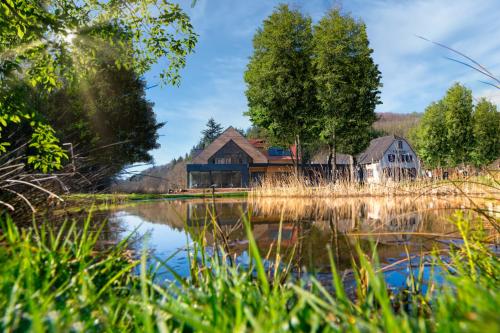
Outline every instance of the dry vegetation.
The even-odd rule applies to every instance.
[[[187,174],[186,169],[186,163],[185,159],[180,161],[176,161],[160,166],[151,168],[131,177],[127,180],[121,181],[111,187],[110,192],[128,193],[167,193],[181,189],[185,189],[186,187]]]
[[[368,196],[409,196],[413,197],[424,196],[439,196],[462,195],[487,197],[496,198],[500,198],[500,191],[499,174],[490,173],[483,177],[475,177],[445,180],[430,180],[420,179],[416,181],[388,182],[377,184],[363,184],[344,181],[338,181],[334,183],[324,180],[320,180],[313,183],[307,180],[303,180],[293,176],[286,178],[276,179],[268,178],[253,187],[249,193],[250,197],[345,197]]]

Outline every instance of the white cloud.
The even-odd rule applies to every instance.
[[[493,71],[498,71],[500,67],[490,63],[500,58],[500,46],[497,33],[500,29],[500,21],[497,17],[498,11],[498,1],[469,1],[461,0],[455,1],[428,0],[424,1],[375,1],[360,8],[354,15],[359,16],[366,22],[368,33],[374,53],[374,59],[380,66],[383,78],[382,99],[383,103],[377,110],[395,112],[422,111],[431,101],[440,98],[453,82],[459,81],[468,85],[475,91],[483,88],[477,81],[483,78],[472,70],[444,58],[446,56],[459,58],[454,54],[431,43],[419,39],[415,35],[421,35],[429,39],[443,43],[466,53],[478,61],[484,63]]]
[[[493,88],[487,89],[485,89],[481,91],[476,95],[479,97],[484,97],[490,101],[498,106],[500,106],[500,89],[498,89],[491,87]]]
[[[476,97],[485,96],[500,104],[500,92],[478,81],[487,79],[473,70],[444,58],[448,56],[456,58],[451,52],[415,37],[418,34],[465,52],[500,77],[500,41],[498,37],[500,4],[497,0],[423,0],[419,1],[379,0],[356,0],[344,2],[343,8],[366,23],[371,46],[374,50],[374,58],[383,76],[382,103],[376,110],[386,112],[422,112],[429,103],[442,97],[447,89],[456,81],[462,82],[472,89]],[[191,0],[183,0],[182,4],[190,16],[196,31],[201,36],[195,54],[189,58],[187,66],[183,73],[183,82],[181,88],[159,97],[155,95],[156,111],[160,120],[169,122],[161,132],[162,149],[154,152],[157,163],[163,163],[188,151],[197,141],[208,118],[213,117],[225,126],[247,127],[250,121],[242,115],[247,109],[243,75],[251,50],[252,35],[280,1],[255,0],[245,1],[198,0],[194,8],[190,8]],[[322,0],[300,1],[288,1],[293,6],[302,10],[317,20],[330,8],[339,2]]]

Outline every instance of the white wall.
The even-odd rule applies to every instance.
[[[364,165],[367,171],[365,175],[367,183],[377,183],[383,181],[383,169],[387,167],[392,168],[398,167],[401,168],[409,168],[407,169],[415,168],[417,172],[417,176],[421,175],[420,174],[420,163],[416,154],[410,146],[405,140],[394,140],[394,141],[389,147],[384,154],[381,160],[375,163]],[[412,161],[408,162],[400,160],[399,156],[408,154],[412,156]],[[393,162],[389,161],[389,157],[390,153],[396,157]],[[368,177],[368,170],[372,170],[373,177]],[[400,150],[398,142],[402,141],[402,147]]]
[[[402,144],[402,149],[398,149],[398,142],[399,140],[395,140],[387,150],[384,155],[380,162],[380,166],[382,169],[386,167],[393,167],[412,168],[416,168],[418,173],[420,167],[417,155],[410,146],[405,140],[401,140],[403,145]],[[412,162],[398,162],[397,157],[402,154],[408,154],[412,155]],[[396,160],[393,162],[389,162],[389,154],[392,154],[396,156]]]

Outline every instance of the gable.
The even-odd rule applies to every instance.
[[[267,158],[260,152],[245,138],[237,131],[233,127],[229,127],[215,140],[206,148],[192,160],[191,164],[208,164],[210,158],[214,155],[231,141],[236,145],[252,159],[254,163],[268,163]]]
[[[211,164],[216,163],[214,159],[221,158],[230,158],[233,164],[243,164],[252,163],[251,157],[232,140],[229,140],[222,148],[217,151],[208,159],[208,163]]]
[[[368,164],[374,162],[378,162],[386,156],[387,152],[392,148],[396,149],[399,141],[403,141],[403,145],[408,149],[409,149],[414,156],[417,157],[416,153],[408,142],[405,138],[393,135],[381,137],[372,140],[369,146],[363,153],[359,154],[357,158],[359,164]]]

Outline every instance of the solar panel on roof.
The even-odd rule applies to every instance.
[[[269,157],[270,156],[290,156],[291,154],[290,150],[279,147],[270,147],[268,150]]]

